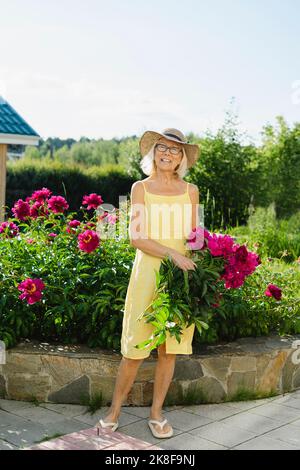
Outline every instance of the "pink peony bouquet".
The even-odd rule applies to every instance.
[[[190,233],[186,242],[187,254],[196,264],[195,270],[184,271],[175,265],[168,256],[161,263],[159,272],[156,272],[156,293],[153,300],[139,319],[153,325],[153,332],[150,338],[134,347],[141,349],[149,348],[151,350],[164,343],[168,334],[175,337],[180,342],[183,329],[194,324],[201,335],[203,329],[208,329],[213,310],[220,305],[222,300],[221,287],[228,289],[236,289],[242,287],[247,276],[250,276],[261,262],[257,254],[248,250],[246,246],[237,244],[231,236],[212,233],[198,226]]]

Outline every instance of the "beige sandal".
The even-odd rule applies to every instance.
[[[161,430],[162,430],[164,425],[168,422],[167,419],[165,419],[161,422],[157,420],[151,419],[149,421],[148,419],[148,424],[152,433],[154,437],[161,438],[167,438],[172,436],[173,434],[173,429],[165,433],[158,433],[153,425],[156,424],[160,426]]]
[[[100,419],[98,424],[97,425],[97,434],[99,437],[100,432],[100,429],[106,428],[110,428],[111,426],[111,432],[116,431],[119,425],[118,421],[116,422],[106,422],[101,419]]]

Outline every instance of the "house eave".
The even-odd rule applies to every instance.
[[[39,136],[27,135],[10,134],[6,134],[0,133],[0,144],[4,144],[25,145],[30,145],[37,146],[39,142],[40,138]]]

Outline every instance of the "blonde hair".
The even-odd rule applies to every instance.
[[[154,159],[154,150],[156,143],[151,147],[151,148],[149,152],[142,158],[140,162],[140,166],[144,174],[148,175],[149,176],[155,173],[156,169],[156,167]],[[175,172],[176,173],[182,178],[186,175],[188,169],[187,166],[188,163],[186,153],[184,147],[182,146],[183,157],[182,158],[178,168]]]

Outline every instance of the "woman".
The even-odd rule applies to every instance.
[[[141,166],[144,173],[151,176],[143,180],[135,182],[131,190],[131,213],[129,231],[131,244],[136,248],[136,255],[128,287],[125,303],[121,344],[122,359],[118,370],[112,402],[107,415],[99,421],[98,428],[109,428],[114,431],[118,428],[118,419],[123,401],[125,400],[134,382],[138,369],[144,358],[149,357],[150,350],[134,348],[139,343],[150,338],[154,326],[138,320],[153,299],[155,291],[155,270],[159,270],[162,259],[169,255],[175,264],[183,270],[194,269],[196,264],[187,255],[185,244],[187,234],[180,230],[181,235],[175,237],[175,230],[182,229],[182,218],[173,217],[173,223],[166,234],[166,228],[162,228],[166,213],[161,217],[152,217],[162,208],[179,207],[183,211],[184,207],[190,209],[188,233],[198,224],[198,214],[199,194],[197,186],[186,182],[182,179],[187,169],[193,165],[198,157],[199,146],[186,143],[184,135],[178,129],[166,129],[161,133],[146,130],[139,142],[142,157]],[[174,371],[176,354],[191,354],[194,325],[183,330],[181,343],[167,334],[166,342],[157,347],[158,358],[155,374],[153,400],[148,424],[155,437],[164,438],[172,436],[173,429],[166,419],[162,421],[162,408]]]

